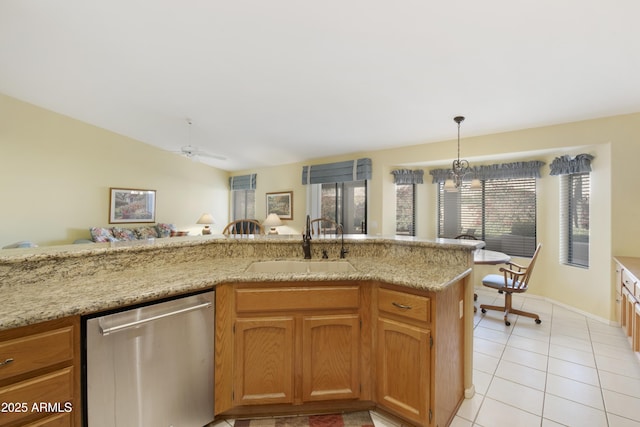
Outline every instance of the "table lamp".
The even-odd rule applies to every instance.
[[[198,218],[197,224],[203,224],[205,225],[202,231],[202,235],[206,235],[211,234],[211,230],[209,226],[210,224],[214,224],[215,223],[214,219],[212,215],[208,213],[203,213],[199,219]]]
[[[277,214],[273,213],[270,213],[264,221],[263,224],[264,227],[270,227],[269,233],[267,234],[278,234],[276,227],[283,225],[282,221],[281,220]]]

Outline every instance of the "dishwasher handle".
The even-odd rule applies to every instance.
[[[160,314],[146,318],[105,328],[100,323],[100,331],[103,336],[140,326],[153,321],[172,316],[201,309],[212,307],[212,302],[203,302],[192,306],[169,312]]]

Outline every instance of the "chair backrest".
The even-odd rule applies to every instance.
[[[461,234],[457,236],[456,235],[455,239],[472,240],[479,240],[474,235],[468,234]]]
[[[330,219],[324,218],[317,218],[310,221],[311,233],[313,235],[318,235],[335,234],[337,233],[338,223]]]
[[[239,235],[260,234],[264,234],[264,228],[257,220],[253,219],[242,219],[233,221],[226,225],[223,231],[223,234],[228,235]]]
[[[537,246],[531,261],[527,267],[525,273],[522,277],[522,279],[518,281],[518,286],[513,286],[517,289],[522,289],[527,288],[529,280],[539,253],[541,249],[542,245],[540,242]]]

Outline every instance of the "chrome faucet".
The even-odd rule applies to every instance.
[[[344,247],[344,231],[343,226],[342,224],[338,224],[336,231],[337,232],[339,231],[341,235],[341,242],[340,259],[344,259],[347,252],[348,254],[349,250]]]
[[[311,259],[311,222],[310,217],[311,216],[307,215],[306,220],[306,229],[303,235],[303,241],[302,245],[304,254],[304,259]]]

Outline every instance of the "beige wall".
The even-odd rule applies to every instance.
[[[194,224],[201,212],[210,211],[218,221],[213,231],[221,231],[228,220],[229,197],[227,173],[162,151],[130,139],[0,95],[0,153],[3,164],[0,170],[0,195],[3,199],[0,226],[0,246],[22,240],[32,240],[41,245],[66,243],[88,235],[88,226],[107,225],[109,187],[151,188],[158,191],[157,218],[158,222],[172,222],[196,235],[201,228]],[[635,180],[635,168],[640,157],[640,113],[471,138],[461,135],[462,156],[476,164],[538,159],[545,161],[538,187],[538,234],[544,248],[529,291],[603,319],[613,319],[615,301],[611,284],[613,255],[640,256],[640,222],[634,221],[640,206]],[[270,168],[234,172],[233,176],[257,172],[256,217],[261,221],[265,216],[265,196],[267,192],[294,191],[294,220],[286,222],[281,232],[296,234],[302,230],[306,213],[306,187],[301,184],[301,166],[365,157],[373,160],[373,177],[369,186],[368,232],[373,235],[391,235],[395,228],[395,197],[391,169],[405,166],[429,169],[448,166],[456,152],[455,139],[437,143],[313,160]],[[562,154],[574,155],[583,152],[593,154],[591,217],[591,264],[589,270],[559,264],[559,178],[548,176],[548,166],[553,158]],[[418,188],[418,236],[430,238],[436,235],[435,187],[426,171],[426,183]],[[492,267],[480,267],[475,278],[496,270]]]
[[[228,221],[228,173],[152,147],[148,145],[31,105],[0,94],[0,197],[2,201],[0,211],[0,247],[22,240],[30,240],[39,245],[68,244],[79,238],[88,238],[90,226],[108,226],[109,187],[153,189],[157,191],[156,221],[174,223],[182,230],[190,230],[192,234],[199,234],[202,227],[194,224],[204,211],[212,213],[218,224],[212,228],[221,230]]]

